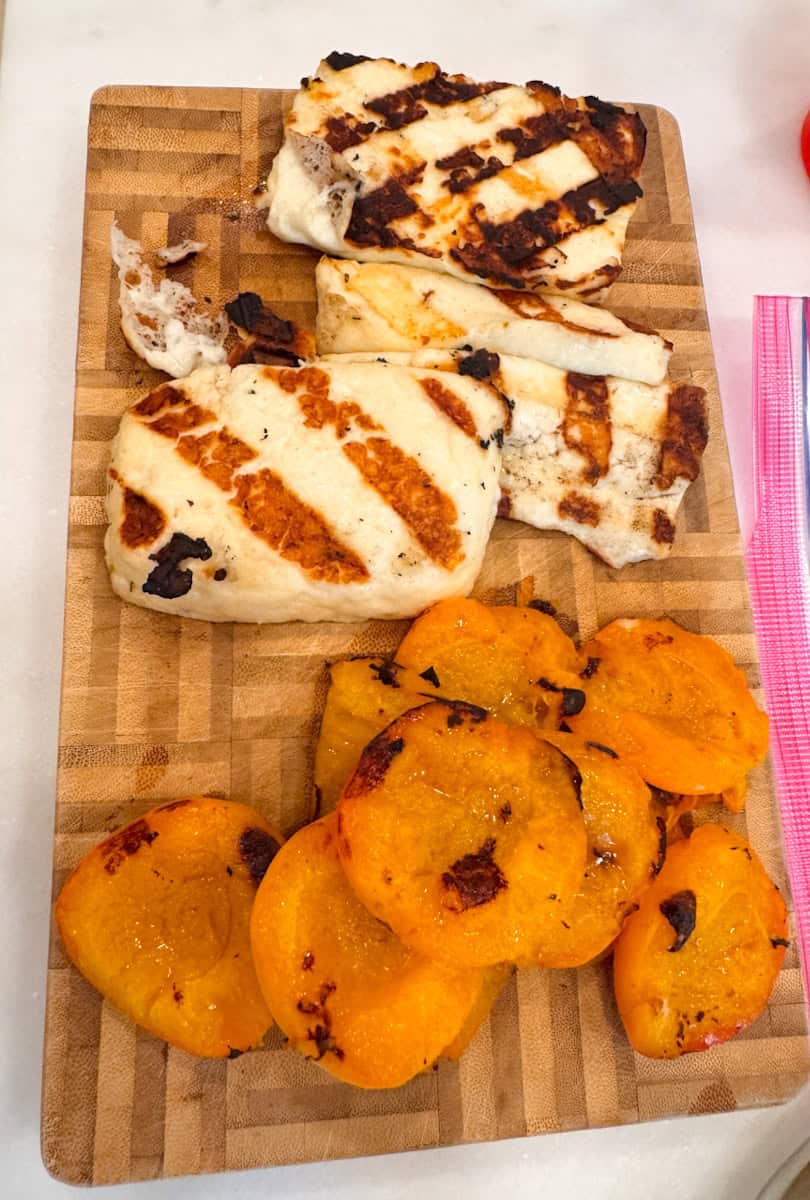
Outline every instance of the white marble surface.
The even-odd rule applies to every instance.
[[[3,385],[0,483],[2,662],[4,683],[0,700],[0,938],[0,1190],[4,1196],[41,1200],[63,1192],[40,1164],[38,1142],[40,1057],[57,715],[66,509],[87,109],[92,89],[108,82],[291,86],[330,48],[389,54],[407,60],[436,57],[445,67],[488,77],[550,79],[570,91],[659,103],[677,115],[683,133],[743,525],[750,529],[750,312],[755,291],[810,291],[810,186],[801,171],[796,143],[802,114],[809,105],[810,0],[581,0],[577,4],[531,0],[382,3],[249,0],[9,0],[0,71],[0,240]],[[810,1131],[810,1090],[784,1108],[376,1159],[110,1189],[109,1196],[188,1197],[281,1195],[315,1199],[517,1195],[523,1189],[537,1199],[749,1200]]]

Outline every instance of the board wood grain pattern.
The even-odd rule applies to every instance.
[[[111,438],[123,409],[164,378],[134,357],[120,333],[108,228],[113,218],[150,249],[185,236],[208,242],[210,250],[171,272],[217,308],[239,290],[258,290],[283,316],[311,325],[314,315],[314,251],[280,243],[266,231],[252,194],[279,144],[282,117],[292,92],[113,86],[95,93],[90,118],[71,492],[53,891],[83,854],[109,831],[160,801],[195,791],[240,799],[288,831],[312,815],[313,741],[327,687],[326,660],[392,650],[406,627],[398,622],[247,627],[186,622],[123,604],[111,594],[103,556],[105,475]],[[333,1080],[314,1065],[286,1051],[276,1029],[263,1050],[232,1061],[198,1061],[131,1026],[73,971],[52,931],[49,964],[42,1118],[42,1152],[49,1171],[66,1182],[96,1184],[395,1151],[775,1103],[794,1093],[809,1074],[805,1011],[796,951],[791,948],[769,1006],[755,1026],[736,1042],[670,1063],[635,1056],[618,1023],[606,961],[578,971],[523,971],[512,979],[460,1063],[445,1063],[394,1092],[364,1092]],[[616,616],[669,614],[688,628],[715,636],[735,657],[759,697],[759,673],[678,126],[667,112],[641,105],[649,133],[643,199],[630,226],[623,271],[609,301],[619,314],[651,324],[675,342],[672,374],[707,388],[712,433],[701,477],[686,495],[670,560],[611,570],[569,537],[497,522],[475,594],[486,602],[511,603],[535,594],[551,601],[583,638]],[[754,773],[747,813],[731,822],[749,835],[780,887],[786,886],[777,812],[768,766]]]

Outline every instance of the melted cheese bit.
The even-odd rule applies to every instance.
[[[114,221],[110,231],[111,252],[120,280],[119,303],[121,314],[121,328],[130,347],[151,366],[181,379],[199,366],[220,364],[226,361],[225,339],[228,332],[228,320],[223,312],[212,318],[199,311],[193,294],[180,282],[164,278],[156,288],[151,269],[143,260],[143,251],[139,242],[126,236]]]

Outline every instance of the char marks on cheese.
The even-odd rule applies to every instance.
[[[419,380],[420,386],[435,405],[469,437],[474,439],[478,436],[475,422],[469,410],[462,400],[447,386],[435,378],[427,377]]]
[[[318,296],[317,339],[319,353],[420,350],[427,346],[437,349],[465,349],[528,358],[582,375],[611,376],[657,385],[665,379],[672,346],[662,335],[622,320],[606,310],[567,297],[509,290],[496,290],[409,266],[322,258],[315,269]]]
[[[607,383],[605,377],[582,375],[568,371],[565,382],[568,398],[562,425],[562,435],[566,445],[581,454],[586,460],[582,473],[582,482],[593,484],[606,475],[609,468],[612,439]]]
[[[166,517],[160,507],[140,493],[124,485],[123,492],[123,519],[120,526],[120,538],[131,549],[149,545],[156,541],[166,527]]]
[[[569,518],[579,524],[597,526],[600,519],[600,507],[598,503],[583,494],[572,491],[566,494],[558,504],[558,511],[561,518]]]
[[[449,379],[464,375],[464,364],[472,359],[474,377],[483,377],[511,408],[512,423],[505,429],[498,515],[545,529],[571,534],[613,567],[668,555],[676,536],[675,520],[691,478],[698,470],[706,431],[705,400],[702,390],[691,385],[666,384],[655,387],[613,377],[584,375],[508,354],[424,349],[408,353],[388,352],[389,361],[450,372]],[[674,476],[671,480],[662,471],[662,461]]]
[[[640,116],[591,96],[573,99],[536,80],[523,87],[447,74],[432,62],[410,68],[386,59],[363,59],[335,69],[329,56],[300,90],[285,121],[286,137],[267,181],[268,224],[280,238],[308,243],[334,254],[432,267],[463,279],[476,278],[496,287],[581,293],[597,299],[619,273],[627,222],[641,193],[637,180],[647,138]]]
[[[239,475],[236,480],[236,494],[230,501],[239,511],[248,527],[284,558],[294,562],[316,579],[332,583],[354,583],[368,581],[369,571],[359,557],[336,537],[326,520],[310,506],[299,499],[274,472],[264,469],[255,474]]]
[[[479,570],[497,504],[503,418],[502,402],[488,383],[435,371],[376,363],[338,365],[324,361],[297,369],[279,365],[204,368],[177,384],[158,387],[125,414],[114,446],[106,548],[116,593],[144,605],[209,620],[354,620],[365,616],[392,619],[412,615],[445,596],[469,590]],[[206,567],[178,553],[204,546]],[[161,526],[147,505],[165,516]],[[162,558],[149,557],[154,542]]]
[[[679,477],[691,481],[696,478],[700,467],[700,461],[708,440],[708,428],[706,418],[703,389],[683,384],[674,390],[669,397],[666,424],[662,441],[660,464],[656,483],[663,490],[668,490]]]
[[[448,570],[454,568],[463,556],[461,535],[456,525],[458,513],[452,500],[441,490],[413,457],[406,454],[386,438],[374,437],[364,442],[351,442],[343,446],[344,453],[376,492],[394,509],[429,556]]]

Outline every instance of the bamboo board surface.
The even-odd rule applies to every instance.
[[[70,514],[54,873],[55,893],[79,858],[112,829],[162,801],[193,792],[226,795],[255,806],[286,830],[312,815],[312,753],[327,682],[325,660],[393,650],[405,624],[218,626],[169,617],[121,603],[110,590],[103,554],[105,480],[110,444],[123,409],[165,377],[142,364],[125,345],[118,323],[117,278],[108,253],[111,219],[151,249],[188,237],[207,242],[210,250],[172,273],[217,306],[241,290],[256,290],[282,315],[312,326],[316,253],[275,240],[254,208],[253,189],[269,168],[292,92],[107,86],[93,97],[90,123]],[[197,1060],[154,1039],[117,1014],[71,967],[52,932],[49,963],[42,1120],[43,1157],[50,1171],[64,1181],[99,1184],[448,1145],[776,1103],[793,1094],[809,1074],[805,1010],[797,953],[791,946],[768,1008],[756,1025],[730,1044],[668,1063],[643,1059],[630,1049],[616,1015],[608,962],[575,971],[524,971],[513,977],[465,1056],[388,1093],[353,1089],[285,1049],[276,1029],[264,1049],[231,1061]],[[475,594],[488,602],[514,603],[517,589],[552,601],[585,638],[616,616],[669,615],[691,630],[712,635],[736,657],[761,702],[757,658],[680,139],[674,119],[661,109],[640,107],[649,131],[643,198],[630,227],[623,272],[609,301],[618,314],[652,325],[675,342],[672,375],[707,388],[712,432],[701,475],[687,493],[670,560],[611,570],[566,536],[498,520]],[[749,835],[774,880],[787,887],[770,768],[753,773],[746,815],[729,822]]]

